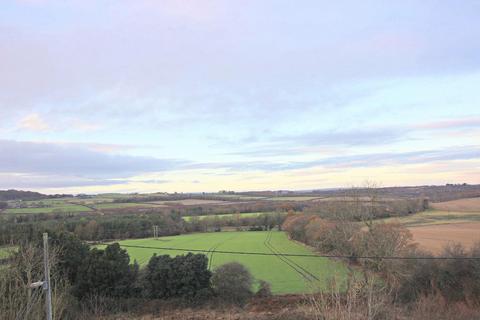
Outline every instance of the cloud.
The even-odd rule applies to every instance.
[[[102,125],[90,122],[84,122],[77,119],[75,119],[71,121],[71,127],[81,132],[85,132],[85,133],[97,131],[101,129],[102,129],[103,126]]]
[[[6,140],[0,140],[0,173],[9,173],[37,175],[76,177],[88,179],[113,179],[124,178],[147,172],[158,172],[172,169],[181,166],[185,161],[170,159],[159,159],[151,157],[139,157],[124,155],[105,153],[91,150],[86,147],[81,145],[46,143],[29,142]]]
[[[441,161],[470,160],[480,160],[480,146],[465,146],[467,147],[450,148],[435,150],[426,150],[407,152],[391,153],[377,153],[350,155],[335,157],[326,157],[321,159],[309,161],[242,161],[219,163],[192,163],[186,166],[186,168],[201,169],[225,169],[235,171],[251,171],[258,170],[267,172],[295,170],[300,169],[307,169],[315,167],[321,167],[333,169],[372,167],[390,165],[417,164],[426,164]]]
[[[277,157],[292,155],[315,153],[330,153],[335,150],[345,147],[351,147],[355,146],[368,147],[380,146],[394,143],[407,138],[409,131],[402,128],[388,127],[367,130],[363,129],[344,131],[320,131],[294,135],[277,135],[261,139],[258,135],[241,139],[242,145],[241,151],[227,152],[224,154],[229,155],[253,157]]]
[[[357,155],[340,157],[333,157],[316,161],[309,162],[302,164],[306,167],[320,165],[327,167],[345,168],[350,167],[372,167],[386,165],[417,164],[424,164],[441,161],[469,160],[476,159],[480,160],[480,146],[467,146],[465,147],[449,148],[437,150],[427,150],[397,153],[381,153]]]
[[[44,175],[30,174],[0,173],[0,189],[9,189],[14,188],[32,189],[55,188],[83,187],[94,186],[110,186],[130,183],[125,179],[92,179],[75,176]]]
[[[25,116],[25,117],[20,120],[19,127],[23,129],[27,129],[28,130],[42,132],[48,131],[52,128],[49,125],[39,114],[35,113],[32,113]]]
[[[298,135],[294,135],[275,138],[275,140],[283,141],[294,144],[306,145],[310,146],[337,145],[356,146],[360,145],[364,146],[379,145],[395,142],[399,140],[405,136],[405,131],[400,129],[392,128],[378,128],[380,129],[358,130],[345,131],[319,132],[314,132]]]
[[[18,188],[49,189],[96,187],[118,187],[122,185],[142,184],[171,186],[177,184],[177,177],[188,177],[191,184],[196,184],[200,177],[214,181],[222,172],[227,177],[232,175],[246,179],[267,176],[271,173],[283,175],[293,174],[299,170],[313,170],[320,169],[326,172],[338,172],[366,168],[397,167],[420,164],[424,165],[443,164],[455,167],[455,161],[464,160],[480,160],[480,146],[470,146],[433,150],[423,150],[410,152],[361,154],[322,158],[310,161],[249,161],[217,162],[189,162],[171,159],[162,159],[111,154],[93,151],[82,145],[66,145],[50,143],[38,143],[0,140],[0,147],[3,151],[0,155],[0,188]],[[157,178],[148,178],[153,175]]]
[[[435,121],[418,124],[412,127],[415,129],[426,129],[430,130],[430,129],[434,130],[443,129],[450,129],[473,128],[480,128],[480,116],[473,116],[473,117],[453,119],[439,121]]]

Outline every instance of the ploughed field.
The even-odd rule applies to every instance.
[[[334,279],[340,286],[344,281],[348,271],[343,263],[326,258],[318,257],[284,256],[284,254],[307,255],[315,255],[312,251],[304,246],[288,239],[285,233],[280,231],[260,232],[228,232],[204,233],[155,238],[126,240],[118,242],[122,247],[128,251],[132,261],[136,260],[142,266],[146,265],[151,256],[155,253],[159,255],[179,255],[186,254],[188,250],[203,250],[209,259],[209,268],[213,270],[217,266],[234,261],[241,263],[249,269],[256,281],[264,280],[270,283],[272,292],[276,294],[299,293],[306,293],[325,289]],[[238,253],[241,252],[252,252],[259,253],[255,255]],[[183,251],[177,249],[188,249]]]
[[[480,240],[480,198],[466,198],[456,200],[434,203],[429,204],[432,209],[426,211],[398,218],[391,218],[383,220],[385,221],[396,221],[403,224],[409,229],[413,236],[414,241],[418,243],[420,247],[440,256],[444,247],[449,244],[459,243],[468,248]]]
[[[438,210],[450,211],[471,212],[480,212],[480,196],[475,198],[468,198],[449,201],[444,202],[432,203],[431,207]]]
[[[411,227],[409,229],[412,234],[415,241],[419,244],[421,248],[426,249],[435,254],[441,254],[445,245],[459,243],[468,248],[480,241],[480,222],[471,222],[469,223],[453,223],[447,224],[427,225]]]
[[[193,220],[194,219],[202,220],[207,219],[213,220],[216,219],[227,219],[246,218],[259,217],[257,216],[268,215],[272,216],[277,215],[281,215],[283,216],[287,214],[283,212],[278,213],[274,212],[249,212],[247,213],[236,213],[226,214],[208,215],[188,216],[184,216],[183,219],[188,222]]]

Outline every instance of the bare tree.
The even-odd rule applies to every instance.
[[[30,284],[44,279],[43,268],[43,251],[39,248],[31,244],[21,245],[17,253],[14,254],[9,264],[5,268],[0,270],[0,311],[1,319],[10,320],[24,319],[29,320],[44,319],[45,311],[44,297],[42,288],[37,288],[33,289],[29,287]],[[55,266],[57,263],[57,254],[56,250],[51,250],[49,257],[52,272],[51,275],[53,315],[53,319],[62,319],[65,312],[68,300],[68,286],[66,282],[61,279],[55,271]]]

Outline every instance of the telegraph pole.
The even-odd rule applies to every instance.
[[[43,233],[43,237],[44,271],[44,281],[39,281],[29,284],[29,289],[33,289],[41,287],[45,293],[46,297],[45,299],[46,303],[46,320],[52,320],[52,307],[51,294],[50,275],[48,245],[48,233]]]
[[[43,290],[45,291],[46,295],[46,306],[47,320],[52,320],[52,305],[51,296],[50,273],[49,263],[48,242],[48,233],[43,233],[43,238],[44,260],[44,275]]]

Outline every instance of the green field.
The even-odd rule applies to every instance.
[[[93,206],[97,209],[113,209],[132,208],[145,208],[158,207],[158,205],[149,203],[99,203],[101,204],[96,204]]]
[[[215,219],[215,217],[222,218],[235,218],[238,216],[237,215],[242,218],[255,217],[265,214],[276,214],[273,212],[255,212],[251,213],[235,213],[229,214],[209,215],[190,216],[186,216],[182,218],[187,222],[192,220],[192,218],[196,217],[201,220],[206,219]],[[286,214],[284,213],[279,213],[282,214]]]
[[[277,201],[308,201],[318,199],[321,197],[307,196],[286,196],[284,197],[274,197],[266,199],[266,200]]]
[[[44,213],[62,212],[66,213],[75,212],[73,213],[80,212],[87,212],[92,210],[87,207],[81,205],[62,203],[60,203],[57,205],[47,207],[43,207],[21,208],[10,208],[3,211],[8,214],[23,214]]]
[[[378,221],[393,222],[398,222],[407,226],[416,226],[424,225],[445,224],[455,223],[476,222],[480,222],[480,212],[460,212],[450,211],[430,210],[425,211],[410,215],[401,217],[389,218],[380,220]]]
[[[0,247],[0,260],[3,259],[8,258],[16,249],[17,248],[13,246],[10,246],[6,247]]]
[[[266,232],[227,232],[192,234],[168,237],[143,239],[125,240],[119,242],[128,252],[132,260],[136,260],[141,265],[145,265],[154,253],[160,254],[179,255],[187,252],[174,249],[205,250],[210,260],[212,269],[227,262],[236,261],[246,266],[252,273],[256,280],[265,280],[271,284],[272,292],[276,294],[297,293],[307,293],[325,288],[329,281],[334,278],[341,283],[346,277],[348,271],[343,263],[320,257],[285,257],[280,254],[307,254],[312,256],[313,252],[304,246],[289,240],[285,233],[277,231]],[[249,255],[234,253],[207,252],[214,251],[253,252],[271,254],[275,253],[278,255]],[[158,247],[165,248],[170,248],[173,250],[158,249]]]

